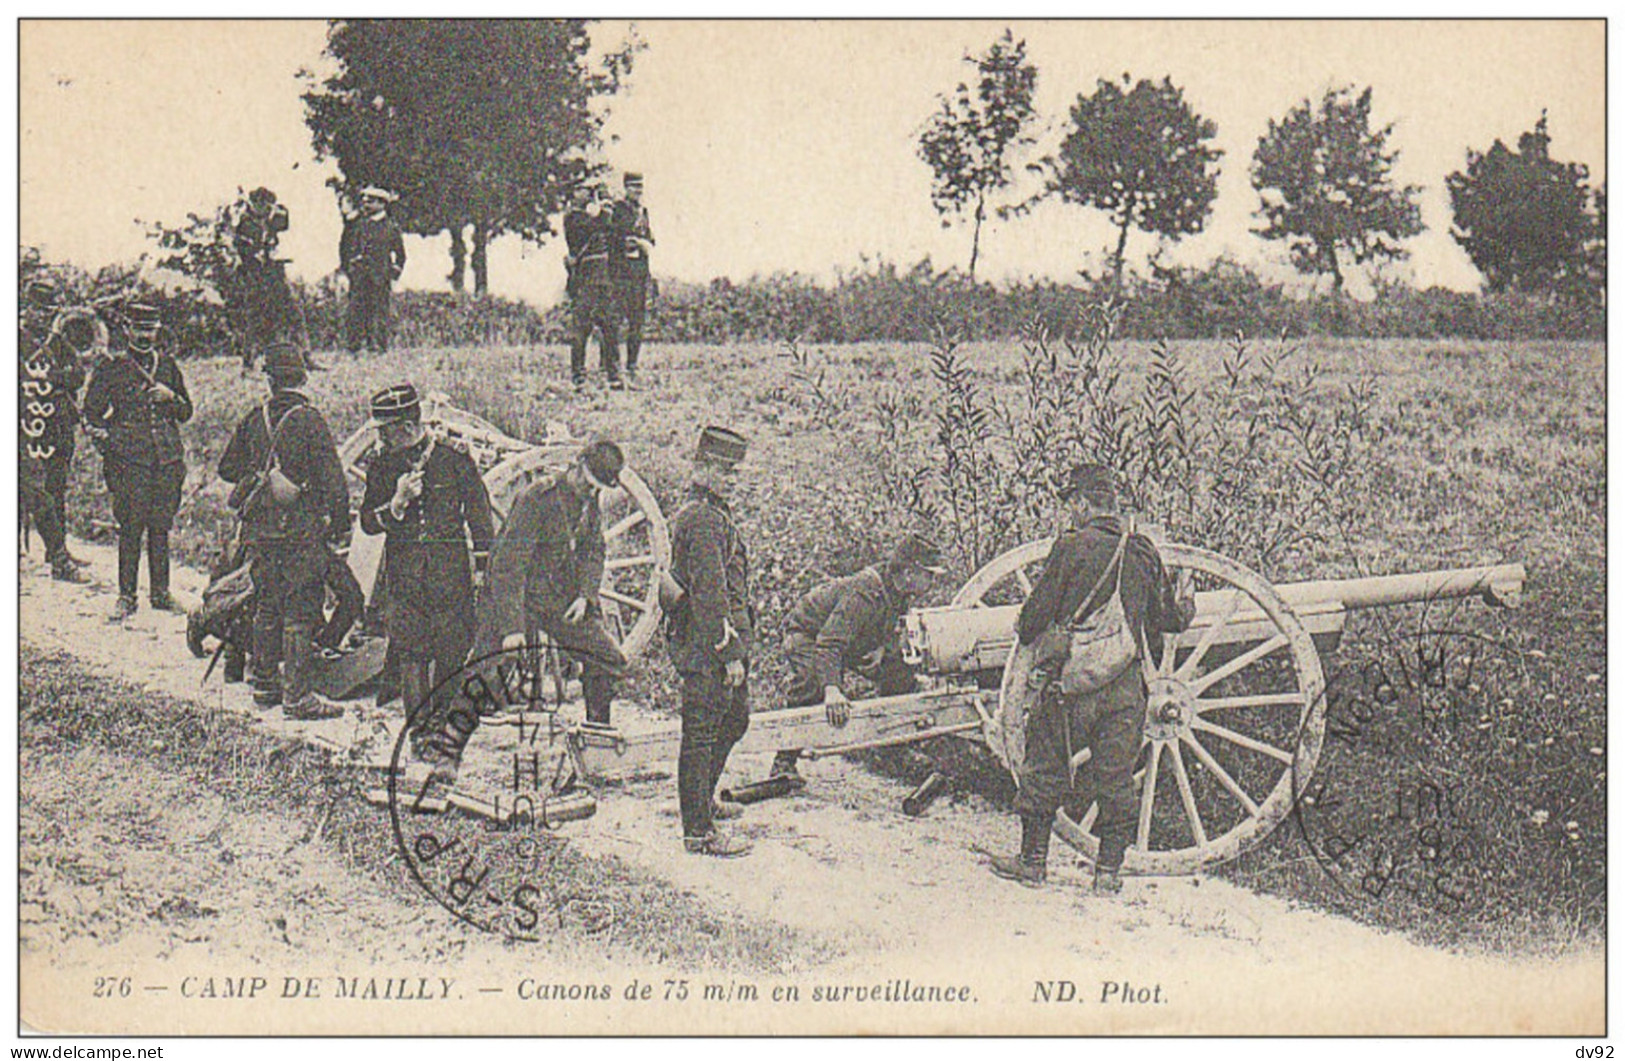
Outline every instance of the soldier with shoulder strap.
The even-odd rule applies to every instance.
[[[244,416],[220,460],[220,478],[235,484],[244,541],[254,585],[250,673],[256,705],[268,709],[280,704],[289,719],[318,719],[338,716],[343,710],[312,690],[313,637],[323,617],[324,577],[331,555],[328,542],[347,544],[350,533],[348,488],[328,424],[301,389],[307,373],[303,354],[291,344],[277,344],[265,351],[264,366],[272,392],[268,401]]]

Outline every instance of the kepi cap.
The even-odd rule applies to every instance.
[[[1086,461],[1075,466],[1068,472],[1056,495],[1065,502],[1080,494],[1092,502],[1115,504],[1117,497],[1116,476],[1112,469],[1106,466]]]
[[[131,330],[141,332],[156,332],[162,326],[162,311],[156,306],[147,302],[133,302],[125,305],[124,314]]]
[[[55,306],[59,296],[59,290],[56,284],[50,278],[35,278],[28,281],[25,291],[25,296],[28,302],[34,305],[44,307]]]
[[[742,462],[748,449],[748,441],[741,435],[733,430],[715,425],[702,428],[694,456],[696,460],[708,460],[732,467]]]
[[[374,394],[370,402],[371,417],[376,424],[383,425],[421,418],[421,405],[418,392],[411,383],[400,383],[385,388]]]
[[[398,200],[398,195],[377,185],[369,185],[361,190],[360,195],[361,199],[373,199],[385,202],[392,202]]]
[[[642,185],[645,181],[642,173],[628,171],[623,176],[623,186]]]
[[[263,350],[263,371],[268,375],[276,374],[283,375],[297,374],[303,377],[308,374],[308,366],[302,351],[292,343],[275,342]]]
[[[591,443],[583,450],[580,458],[590,479],[602,489],[615,489],[620,483],[620,477],[625,465],[624,456],[618,444],[610,440],[602,439]]]
[[[899,542],[894,549],[891,560],[897,566],[910,565],[934,574],[940,574],[946,571],[937,545],[919,534],[910,534]]]

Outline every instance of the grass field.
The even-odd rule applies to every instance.
[[[1311,341],[1296,349],[1291,363],[1319,369],[1305,406],[1335,415],[1347,385],[1368,381],[1372,396],[1357,458],[1334,484],[1342,516],[1336,528],[1282,552],[1261,573],[1274,581],[1521,561],[1530,571],[1522,610],[1498,614],[1476,606],[1442,615],[1402,609],[1381,620],[1353,621],[1341,652],[1327,661],[1333,719],[1355,717],[1356,738],[1330,742],[1319,773],[1342,795],[1338,829],[1379,822],[1396,785],[1439,784],[1460,799],[1447,846],[1457,875],[1440,898],[1438,838],[1390,825],[1348,863],[1324,866],[1303,836],[1315,823],[1286,827],[1226,871],[1242,881],[1446,942],[1539,949],[1599,933],[1605,924],[1605,349],[1598,343]],[[795,362],[780,347],[761,345],[652,347],[644,351],[646,389],[637,393],[569,393],[563,348],[414,349],[360,362],[332,353],[310,389],[341,439],[362,422],[368,394],[389,382],[409,378],[523,438],[540,438],[549,419],[619,439],[670,515],[681,500],[686,455],[698,426],[713,421],[741,429],[754,443],[736,504],[750,551],[764,649],[757,707],[776,707],[783,668],[772,645],[784,611],[812,583],[877,559],[904,523],[878,478],[882,462],[929,460],[938,392],[925,346],[863,345],[811,349]],[[181,561],[203,566],[225,523],[224,489],[211,474],[234,424],[265,393],[262,381],[241,379],[237,363],[218,358],[184,365],[198,413],[185,432],[191,469],[176,539]],[[1023,381],[1021,348],[1014,344],[978,344],[958,351],[980,392],[995,401],[1018,402]],[[95,455],[82,446],[70,503],[80,532],[105,536],[111,518]],[[1197,397],[1223,373],[1224,343],[1173,343],[1185,382]],[[674,695],[658,660],[639,668],[634,695],[669,707]],[[1152,356],[1148,345],[1117,346],[1132,393]],[[939,588],[943,600],[971,571],[961,548],[957,568]],[[881,407],[920,412],[888,435]],[[1407,861],[1418,887],[1399,887]]]

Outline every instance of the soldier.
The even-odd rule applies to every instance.
[[[605,547],[599,504],[600,493],[617,488],[624,465],[623,453],[615,442],[601,439],[588,445],[563,476],[531,485],[514,501],[492,558],[474,655],[478,658],[500,648],[503,635],[517,628],[513,607],[522,601],[526,630],[538,630],[582,668],[582,685],[587,727],[609,730],[614,682],[625,676],[626,659],[603,625],[598,595],[604,573]]]
[[[678,766],[678,785],[685,849],[692,853],[732,858],[749,852],[751,844],[715,830],[714,819],[737,817],[742,809],[736,804],[719,804],[714,797],[730,751],[749,727],[748,659],[752,635],[752,616],[748,601],[748,558],[728,504],[739,464],[746,454],[747,440],[729,429],[712,426],[702,430],[694,456],[689,500],[671,524],[673,593],[668,635],[672,659],[681,679],[682,732]]]
[[[19,402],[21,436],[19,440],[21,499],[25,518],[31,516],[44,544],[53,579],[76,583],[89,581],[78,569],[86,563],[69,554],[66,541],[65,497],[76,444],[79,393],[85,384],[85,373],[77,354],[55,327],[58,290],[49,280],[35,279],[28,284],[20,317],[19,350],[21,364]]]
[[[650,254],[654,245],[647,208],[642,203],[644,181],[641,173],[629,172],[623,176],[624,197],[614,204],[612,219],[614,242],[611,264],[625,326],[625,368],[627,383],[635,385],[650,283]]]
[[[297,314],[286,280],[282,264],[275,255],[281,233],[289,228],[289,212],[269,188],[259,187],[237,204],[231,240],[239,263],[233,281],[232,316],[245,372],[252,367],[254,358],[271,342],[291,336],[295,330]]]
[[[422,423],[420,398],[411,383],[391,386],[372,396],[371,411],[385,449],[370,466],[360,516],[362,528],[369,534],[385,534],[384,576],[388,583],[386,629],[398,663],[402,696],[411,720],[413,754],[421,763],[439,759],[446,767],[455,767],[429,739],[438,730],[440,703],[428,705],[432,690],[465,662],[474,637],[476,578],[483,578],[494,535],[488,494],[473,459],[465,451],[431,437]]]
[[[242,419],[219,462],[219,476],[236,485],[231,496],[242,521],[242,534],[255,586],[249,668],[255,704],[266,710],[281,705],[288,720],[311,720],[338,717],[344,709],[315,693],[312,687],[313,639],[323,617],[324,577],[332,556],[328,543],[347,545],[350,535],[349,497],[343,471],[328,424],[301,389],[308,377],[302,353],[291,344],[276,343],[265,351],[263,366],[270,386],[270,398]]]
[[[620,377],[616,290],[611,270],[612,217],[601,186],[593,186],[578,197],[576,204],[566,216],[564,224],[567,249],[568,291],[570,295],[574,328],[571,345],[571,382],[579,393],[586,387],[585,362],[587,345],[595,328],[600,332],[600,363],[612,391],[625,389]]]
[[[156,610],[177,610],[170,592],[169,532],[179,505],[186,470],[179,426],[191,418],[193,406],[177,363],[154,346],[161,324],[160,309],[144,302],[127,306],[128,342],[124,355],[98,366],[90,381],[84,405],[84,420],[102,454],[104,477],[112,497],[113,514],[118,527],[119,600],[109,621],[120,622],[137,611],[136,594],[143,536],[147,547],[150,603]]]
[[[1017,629],[1020,645],[1036,654],[1034,665],[1040,687],[1027,724],[1025,753],[1016,805],[1022,824],[1021,852],[1015,857],[994,856],[991,867],[996,875],[1034,886],[1045,881],[1049,837],[1057,808],[1072,796],[1072,755],[1087,745],[1092,751],[1090,766],[1098,785],[1100,847],[1094,873],[1094,891],[1109,894],[1121,890],[1119,871],[1136,823],[1136,800],[1132,772],[1140,744],[1147,692],[1136,658],[1103,684],[1079,693],[1067,692],[1065,676],[1069,652],[1069,632],[1120,595],[1123,615],[1138,651],[1160,659],[1162,635],[1186,629],[1195,613],[1194,596],[1166,573],[1156,546],[1119,515],[1114,474],[1109,468],[1085,463],[1073,469],[1059,496],[1071,505],[1071,528],[1056,538],[1041,575],[1019,614]]]
[[[341,238],[340,253],[341,267],[348,279],[350,288],[347,322],[347,349],[354,355],[365,345],[372,352],[385,353],[389,344],[391,284],[401,276],[406,258],[401,230],[394,220],[387,216],[387,204],[397,197],[381,188],[370,186],[361,191],[362,215],[346,221]]]
[[[913,601],[930,589],[932,576],[944,571],[936,546],[915,534],[901,540],[885,563],[871,565],[850,576],[825,581],[805,595],[785,620],[784,653],[793,674],[786,705],[793,708],[825,703],[831,726],[844,727],[849,719],[849,703],[841,684],[842,670],[858,671],[874,683],[880,696],[902,695],[916,689],[915,675],[902,658],[898,634],[899,621]],[[796,767],[799,750],[778,751],[770,775],[799,777]]]

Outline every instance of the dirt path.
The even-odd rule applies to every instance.
[[[572,843],[693,893],[705,905],[798,932],[834,958],[809,970],[790,957],[781,973],[803,989],[897,977],[972,984],[977,1005],[873,1010],[803,1005],[739,1011],[726,1019],[757,1030],[992,1030],[1078,1032],[1196,1029],[1208,1032],[1593,1032],[1602,1026],[1603,955],[1575,954],[1556,962],[1455,955],[1210,878],[1131,880],[1118,900],[1095,899],[1067,857],[1053,857],[1051,884],[1033,890],[995,880],[969,846],[1001,850],[1013,843],[1014,820],[974,796],[940,800],[925,819],[908,819],[896,809],[906,787],[837,758],[806,765],[809,787],[797,798],[754,805],[740,827],[758,846],[750,858],[724,862],[685,855],[679,842],[672,782],[641,780],[603,795],[595,820],[566,827]],[[541,952],[467,929],[405,887],[380,890],[310,837],[313,824],[291,815],[235,813],[168,774],[90,749],[29,749],[24,782],[24,871],[51,876],[23,890],[54,899],[23,903],[24,981],[75,986],[115,953],[128,968],[195,969],[319,976],[372,968],[501,985],[511,999],[520,973],[545,969],[614,984],[672,974],[593,947],[552,941]],[[104,621],[113,599],[112,550],[80,543],[97,583],[90,590],[51,582],[35,561],[21,564],[24,637],[152,690],[253,716],[244,687],[198,682],[204,666],[184,651],[184,618],[142,611],[121,629]],[[689,1010],[587,1008],[552,1029],[588,1031],[640,1020],[696,1020]],[[382,719],[370,714],[285,731],[339,745],[378,731]],[[302,1022],[360,1030],[389,1018],[324,1002],[299,1010]],[[1063,1009],[1033,1002],[1036,980],[1073,980],[1088,1007]],[[484,1015],[484,1029],[536,1030],[536,1010],[513,1005]],[[1158,1004],[1099,1003],[1106,983],[1161,989]],[[153,1018],[205,1028],[233,1008],[193,1007]],[[434,1026],[467,1027],[468,1014],[448,1004],[412,1015]],[[733,766],[734,782],[764,775],[768,757],[743,754]],[[175,586],[183,600],[202,585],[196,572],[178,571]],[[62,998],[47,995],[36,1013],[56,1012]]]

